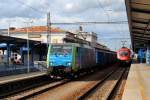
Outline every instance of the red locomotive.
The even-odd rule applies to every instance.
[[[119,64],[124,65],[132,64],[131,63],[131,53],[130,49],[126,48],[127,47],[124,47],[120,48],[117,52],[117,58],[119,62]]]

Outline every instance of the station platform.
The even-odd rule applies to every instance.
[[[31,73],[27,73],[15,75],[8,76],[0,77],[0,85],[5,84],[12,82],[18,81],[22,80],[29,79],[36,77],[42,76],[46,75],[46,72],[29,72]]]
[[[127,80],[125,86],[125,88],[123,94],[122,100],[150,100],[150,65],[144,64],[132,64],[130,68],[130,69]]]
[[[8,76],[13,75],[22,74],[26,73],[28,69],[27,66],[28,65],[8,65],[10,66],[0,64],[0,77]],[[35,72],[44,71],[47,70],[42,67],[36,66],[38,67],[34,66],[30,66],[29,70],[30,68],[30,72]]]

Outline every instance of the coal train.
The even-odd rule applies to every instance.
[[[49,75],[54,76],[58,76],[62,77],[71,76],[69,75],[74,76],[80,74],[78,73],[86,72],[90,71],[96,68],[100,68],[104,65],[109,64],[111,64],[115,62],[117,57],[116,56],[116,52],[111,51],[105,48],[96,48],[89,45],[77,43],[67,43],[63,44],[53,44],[49,45],[48,50],[47,59],[47,63],[48,71]]]
[[[120,48],[117,52],[117,58],[120,65],[130,65],[131,63],[131,53],[130,49],[126,48],[127,47],[124,47]]]

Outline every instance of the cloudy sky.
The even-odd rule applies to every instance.
[[[1,8],[0,15],[0,27],[1,29],[6,28],[8,28],[8,23],[12,23],[9,25],[17,27],[24,27],[26,21],[33,20],[32,26],[33,25],[46,25],[46,14],[49,10],[51,13],[51,21],[54,22],[66,22],[87,21],[100,21],[98,22],[105,21],[125,21],[127,20],[125,7],[124,0],[0,0],[0,10]],[[99,42],[100,42],[106,45],[110,48],[114,50],[119,49],[117,48],[121,47],[121,43],[120,42],[125,40],[127,41],[126,46],[130,47],[130,38],[129,34],[128,25],[126,24],[92,24],[88,25],[83,25],[84,32],[85,31],[91,32],[92,31],[97,33]],[[71,26],[65,25],[53,26],[56,27],[60,27],[67,30],[77,30],[79,26],[80,25],[69,25]]]

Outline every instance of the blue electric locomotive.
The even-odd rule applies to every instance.
[[[104,48],[95,48],[85,44],[73,43],[66,43],[64,44],[51,44],[48,49],[47,62],[48,72],[52,75],[57,76],[72,75],[72,76],[85,71],[89,71],[96,68],[95,67],[97,64],[98,66],[96,67],[100,67],[102,66],[110,63],[110,64],[114,62],[116,58],[116,53]]]
[[[92,67],[96,64],[95,59],[95,49],[87,45],[75,43],[67,43],[65,44],[51,44],[48,49],[47,62],[47,66],[50,73],[50,74],[55,75],[63,76],[64,75],[72,74],[72,75],[76,74],[80,71],[86,70]]]

